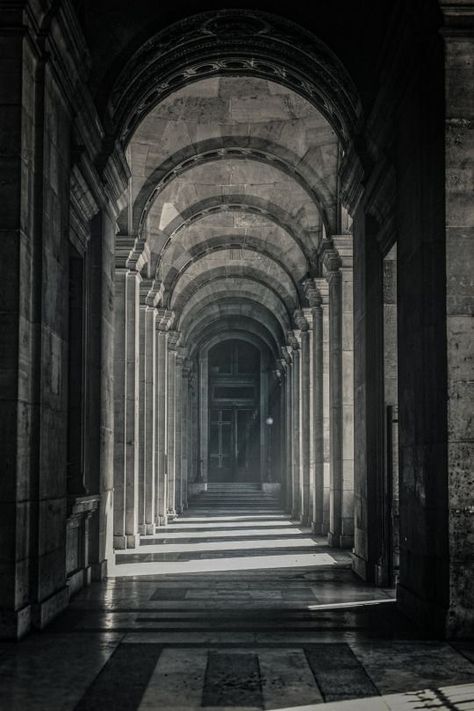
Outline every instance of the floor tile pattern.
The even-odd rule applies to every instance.
[[[392,592],[364,584],[352,574],[349,553],[329,549],[325,541],[286,517],[273,498],[251,490],[218,487],[198,498],[192,508],[153,536],[143,537],[137,551],[118,552],[113,575],[105,584],[94,583],[73,600],[69,609],[42,633],[34,634],[19,644],[0,644],[0,711],[134,711],[201,710],[214,711],[309,711],[321,706],[326,711],[410,711],[427,710],[474,711],[474,642],[453,643],[417,640],[416,627],[398,616]]]

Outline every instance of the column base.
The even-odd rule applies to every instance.
[[[45,600],[32,606],[32,622],[35,627],[39,629],[42,629],[59,614],[66,609],[69,603],[69,591],[67,586],[63,587]]]
[[[168,521],[175,519],[177,517],[177,513],[176,510],[168,510],[167,517]]]
[[[352,569],[355,574],[363,580],[368,582],[368,561],[354,553],[353,552],[352,556]]]
[[[311,515],[309,514],[305,514],[307,515],[303,515],[301,519],[301,525],[305,527],[312,527]]]
[[[147,523],[144,528],[145,528],[143,536],[144,535],[153,535],[155,532],[155,524],[153,523]]]
[[[77,571],[68,576],[66,583],[68,588],[69,598],[77,593],[84,587],[90,585],[92,577],[92,573],[91,566],[88,566],[85,568]]]
[[[141,535],[145,535],[146,525],[147,524],[140,524],[138,527],[138,534]]]
[[[127,548],[127,543],[126,545],[127,540],[125,535],[114,535],[113,538],[113,548],[116,550],[123,550]]]
[[[126,545],[127,549],[131,549],[138,548],[139,546],[139,534],[126,534]]]
[[[319,522],[312,521],[311,526],[313,534],[319,536],[323,536],[327,535],[324,524],[323,524]]]
[[[353,536],[343,534],[335,533],[328,531],[328,545],[332,547],[339,548],[353,548]]]
[[[158,519],[158,523],[156,525],[157,528],[162,527],[166,527],[168,522],[168,518],[166,514],[164,515],[159,515]]]
[[[97,582],[101,582],[107,578],[107,568],[108,564],[106,559],[99,562],[91,564],[91,569],[92,581]]]
[[[31,630],[32,622],[32,612],[31,605],[27,605],[19,610],[0,609],[0,639],[5,640],[11,640],[15,641],[21,639]]]
[[[434,604],[427,600],[421,598],[412,591],[402,585],[397,584],[397,606],[401,613],[410,619],[418,628],[419,633],[425,637],[436,639],[445,638],[447,634],[447,610],[439,605]]]

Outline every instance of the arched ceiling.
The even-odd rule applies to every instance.
[[[149,107],[128,137],[127,155],[131,173],[129,209],[119,219],[119,230],[147,246],[147,276],[158,284],[163,306],[174,311],[185,343],[201,340],[203,328],[223,329],[238,320],[253,330],[266,329],[269,346],[277,355],[292,324],[293,313],[304,305],[303,280],[318,273],[317,249],[323,236],[337,230],[338,172],[342,140],[324,112],[280,78],[272,80],[250,73],[246,76],[216,75],[188,82]]]

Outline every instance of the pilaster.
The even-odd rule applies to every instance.
[[[168,489],[167,511],[169,520],[176,516],[176,461],[175,457],[176,445],[176,369],[177,345],[180,334],[176,331],[170,331],[168,334],[167,346],[168,376],[167,380],[168,384],[167,401],[167,416],[166,421],[167,425],[166,442],[166,465]]]
[[[141,277],[138,272],[123,267],[116,269],[116,317],[123,319],[123,325],[116,330],[115,378],[117,385],[115,395],[115,443],[116,449],[114,481],[114,548],[136,547],[138,543],[138,504],[139,482],[139,354],[139,292]]]
[[[311,337],[308,320],[302,310],[294,313],[294,319],[299,331],[300,353],[300,371],[299,390],[300,412],[300,489],[299,494],[300,498],[301,518],[303,525],[308,526],[311,522],[311,492],[310,469],[310,456],[311,408],[311,399],[310,395],[311,381]],[[312,315],[308,314],[310,320]]]
[[[168,391],[168,366],[167,349],[168,331],[172,324],[174,317],[173,312],[159,307],[156,311],[155,323],[156,327],[156,425],[156,466],[155,489],[155,522],[157,526],[166,525],[168,512],[168,483],[166,462],[167,446]]]
[[[301,411],[300,384],[300,344],[298,331],[291,331],[286,335],[291,348],[292,362],[292,382],[291,391],[292,413],[292,501],[291,514],[294,519],[299,520],[301,516],[301,497],[300,493],[301,487],[300,439]]]
[[[353,515],[354,484],[353,461],[353,335],[352,312],[352,251],[350,235],[341,235],[329,240],[324,240],[320,248],[320,255],[329,287],[330,408],[330,455],[331,461],[330,520],[329,541],[331,545],[343,547],[352,547],[354,526]]]

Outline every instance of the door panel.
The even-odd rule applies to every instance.
[[[259,427],[258,418],[254,410],[235,407],[223,410],[218,408],[211,409],[209,434],[209,481],[258,481],[259,449]]]
[[[208,476],[210,481],[260,481],[259,461],[260,435],[259,401],[260,395],[260,354],[254,346],[245,342],[231,339],[214,347],[209,353],[209,419]]]

